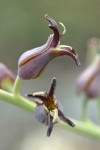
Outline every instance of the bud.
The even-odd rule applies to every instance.
[[[45,18],[50,22],[49,27],[50,28],[52,29],[54,33],[50,35],[46,43],[42,46],[35,48],[31,50],[26,51],[28,52],[23,53],[19,59],[18,66],[18,73],[19,77],[25,80],[30,79],[34,79],[38,77],[50,61],[59,56],[66,55],[72,57],[75,61],[77,65],[81,65],[80,64],[77,53],[75,51],[71,46],[64,45],[60,45],[60,39],[65,32],[66,31],[65,26],[61,23],[59,23],[63,26],[64,30],[62,33],[60,33],[57,25],[56,21],[52,19],[52,18],[47,15],[45,15]]]
[[[91,65],[86,68],[79,76],[77,82],[77,89],[79,93],[82,92],[84,92],[87,96],[88,98],[92,98],[100,96],[100,54],[97,54],[94,59],[94,60]]]
[[[11,70],[10,70],[2,63],[0,63],[0,88],[6,90],[10,90],[11,92],[11,89],[15,80],[15,77]]]

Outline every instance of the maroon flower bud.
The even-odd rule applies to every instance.
[[[100,96],[100,54],[97,54],[94,59],[94,60],[90,66],[86,68],[86,70],[82,72],[78,78],[77,83],[77,89],[79,93],[82,92],[84,92],[87,96],[88,98],[92,98]]]
[[[73,127],[75,126],[73,122],[71,120],[64,116],[64,114],[63,114],[61,106],[57,100],[56,101],[55,95],[56,79],[57,78],[53,78],[50,89],[48,93],[46,92],[38,92],[31,94],[27,94],[27,96],[32,98],[36,98],[35,103],[36,101],[37,107],[35,109],[35,116],[38,121],[48,126],[47,135],[47,136],[51,136],[50,135],[53,129],[54,124],[59,122],[62,121],[63,121],[70,126]]]
[[[73,58],[75,61],[77,65],[81,65],[80,64],[77,53],[75,51],[71,46],[64,45],[60,45],[60,39],[65,32],[66,30],[63,24],[61,23],[59,23],[63,26],[64,30],[62,33],[59,33],[59,30],[57,24],[53,19],[46,15],[45,14],[45,18],[50,22],[49,28],[51,28],[52,29],[54,33],[50,35],[50,36],[46,43],[42,46],[35,48],[24,53],[23,53],[19,59],[18,66],[18,73],[19,77],[26,80],[28,79],[37,78],[41,73],[48,63],[53,59],[59,56],[66,55],[67,55]]]
[[[3,63],[0,63],[0,88],[6,90],[8,90],[9,85],[13,85],[14,81],[15,81],[15,77],[13,73],[12,74],[12,70],[11,72]]]

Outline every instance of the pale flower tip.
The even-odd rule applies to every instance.
[[[73,59],[74,59],[78,67],[79,66],[81,65],[78,55],[75,50],[76,49],[71,48],[73,49],[71,50],[73,55]]]
[[[48,14],[45,14],[45,18],[49,17],[48,16]]]
[[[55,84],[56,84],[56,77],[53,77],[51,82]]]
[[[66,29],[65,25],[61,22],[58,23],[63,27],[63,32],[60,34],[63,35],[66,33]]]

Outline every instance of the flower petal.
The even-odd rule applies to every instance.
[[[36,92],[32,94],[33,99],[34,98],[37,98],[41,100],[42,102],[46,102],[45,101],[47,98],[47,92],[46,91],[42,91],[40,92]]]
[[[59,110],[58,109],[58,114],[59,118],[70,126],[73,127],[75,127],[75,124],[69,119],[65,117],[63,113]]]
[[[20,56],[18,64],[19,67],[23,66],[25,64],[36,57],[46,52],[50,47],[52,40],[52,36],[50,36],[47,42],[45,42],[47,43],[42,46],[35,48],[32,49],[27,51]]]
[[[66,55],[72,57],[78,66],[82,65],[80,63],[80,59],[79,61],[78,55],[74,49],[70,46],[64,45],[60,45],[55,49],[53,50],[55,55],[58,56]]]
[[[51,54],[51,51],[46,51],[46,52],[42,54],[37,56],[37,57],[34,58],[29,60],[29,61],[20,67],[19,66],[18,71],[19,77],[25,80],[34,79],[38,77],[39,77],[39,76],[42,72],[48,63],[54,58]]]
[[[56,79],[55,76],[52,80],[51,86],[49,92],[49,96],[53,98],[55,93],[56,83]]]
[[[54,124],[52,120],[54,119],[50,116],[49,112],[48,114],[48,125],[47,136],[49,137],[50,136],[53,129]]]
[[[44,108],[43,105],[38,106],[36,107],[34,112],[35,116],[35,117],[39,122],[44,124],[47,125],[48,125],[48,114],[47,114],[45,110],[44,112]]]
[[[51,47],[56,47],[58,45],[60,37],[59,31],[56,21],[52,19],[52,18],[47,15],[45,15],[45,18],[50,22],[49,27],[54,31],[53,38],[51,45]]]

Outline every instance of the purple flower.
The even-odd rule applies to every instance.
[[[78,93],[83,92],[85,93],[88,98],[92,98],[100,96],[100,54],[97,54],[94,59],[95,60],[91,63],[92,64],[88,66],[79,76],[77,80],[77,87]]]
[[[62,33],[60,33],[57,25],[56,21],[52,19],[52,18],[47,15],[45,15],[45,18],[50,22],[49,27],[50,28],[52,29],[54,33],[50,35],[46,43],[42,46],[35,48],[31,50],[29,50],[22,54],[20,58],[19,57],[18,68],[18,74],[20,78],[24,79],[24,80],[37,78],[41,73],[49,62],[53,59],[59,56],[66,55],[72,57],[75,61],[77,65],[81,65],[80,64],[77,53],[75,51],[71,46],[64,45],[60,45],[60,39],[65,32],[66,30],[63,24],[61,23],[59,23],[63,26],[64,30]]]
[[[53,78],[50,89],[48,93],[46,91],[33,93],[34,94],[27,94],[27,96],[32,98],[36,98],[35,102],[36,102],[37,105],[35,109],[35,116],[38,121],[48,126],[47,132],[47,136],[50,136],[53,129],[54,124],[61,122],[59,121],[63,121],[67,124],[72,127],[76,126],[75,125],[71,120],[64,116],[63,112],[62,111],[61,105],[59,103],[56,99],[55,94],[56,82],[56,78]]]
[[[2,63],[0,63],[0,89],[8,90],[9,85],[13,85],[13,84],[15,80],[15,76],[10,69],[9,69]]]

